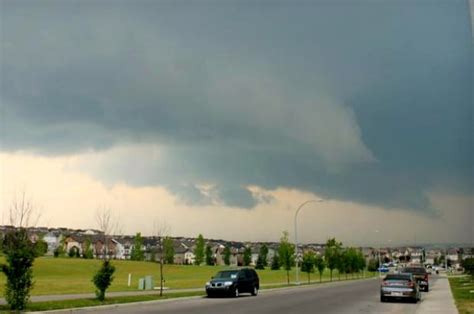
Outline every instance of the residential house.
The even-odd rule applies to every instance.
[[[53,255],[55,250],[58,248],[61,242],[62,237],[63,237],[59,232],[55,231],[50,231],[44,235],[43,239],[47,244],[48,247],[46,255]]]
[[[133,237],[129,236],[123,236],[121,237],[114,237],[110,240],[115,244],[115,258],[124,260],[126,259],[130,259],[132,249],[134,244],[134,241]]]

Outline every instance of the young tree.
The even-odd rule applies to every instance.
[[[103,260],[101,268],[97,272],[94,276],[92,280],[97,289],[96,294],[98,300],[103,301],[105,300],[105,292],[112,282],[114,278],[113,275],[115,271],[115,267],[111,263],[109,260]]]
[[[93,253],[92,244],[90,239],[88,238],[87,238],[84,243],[83,258],[86,259],[92,259],[94,258]]]
[[[55,258],[60,257],[64,257],[66,254],[66,252],[64,248],[65,246],[65,237],[61,235],[60,238],[59,244],[58,245],[53,252]]]
[[[205,251],[205,255],[206,265],[212,266],[213,265],[214,265],[212,249],[210,245],[207,245]]]
[[[231,253],[230,248],[226,246],[223,251],[224,259],[223,257],[225,265],[230,265],[230,261]]]
[[[168,236],[170,228],[168,224],[166,222],[158,223],[159,222],[155,220],[153,228],[154,229],[153,233],[157,240],[157,247],[156,245],[157,253],[159,260],[158,260],[160,267],[160,296],[164,295],[163,294],[164,278],[164,239]]]
[[[288,237],[289,235],[287,231],[284,231],[282,236],[280,240],[279,253],[280,260],[281,264],[286,271],[287,273],[287,282],[289,285],[289,272],[294,265],[295,263],[295,249],[294,245],[290,243]]]
[[[361,250],[358,250],[357,253],[357,274],[358,278],[360,276],[360,272],[365,270],[366,264],[364,255]]]
[[[347,260],[346,255],[346,251],[341,250],[337,256],[336,264],[336,268],[338,271],[338,280],[340,280],[341,274],[346,272],[346,264]]]
[[[268,247],[264,244],[263,244],[260,249],[259,254],[259,258],[260,256],[264,267],[266,267],[268,264],[267,260],[268,254]]]
[[[271,270],[279,270],[281,266],[280,261],[278,254],[274,254],[272,260],[271,266]]]
[[[471,275],[469,276],[474,277],[474,258],[470,257],[471,258],[466,258],[463,260],[462,261],[462,266],[464,269],[466,274]]]
[[[1,265],[1,271],[5,274],[7,281],[4,294],[7,302],[10,306],[11,310],[18,311],[24,310],[29,298],[29,294],[33,284],[33,272],[32,268],[35,257],[36,259],[37,250],[34,245],[29,239],[25,228],[17,228],[6,233],[3,241],[2,250],[5,255],[6,263]]]
[[[255,269],[263,270],[265,268],[263,260],[263,258],[260,254],[257,259],[257,260],[256,264]]]
[[[164,240],[164,247],[165,263],[168,264],[174,264],[174,259],[175,251],[173,243],[173,239],[169,237],[166,237]]]
[[[325,259],[327,268],[329,268],[330,272],[330,281],[332,281],[333,270],[337,268],[339,261],[340,252],[342,247],[342,243],[341,242],[337,242],[335,238],[331,238],[333,239],[328,239],[326,243],[325,255]]]
[[[196,246],[194,251],[195,257],[195,263],[196,265],[200,265],[203,263],[204,259],[204,254],[205,246],[204,239],[202,235],[203,234],[199,234],[197,239],[196,242]]]
[[[313,252],[308,252],[304,253],[302,262],[301,266],[301,270],[302,272],[306,272],[308,276],[308,285],[310,282],[310,274],[315,272],[314,271],[315,261],[315,256]]]
[[[136,261],[143,261],[145,258],[145,253],[143,249],[143,246],[144,240],[139,231],[135,236],[134,240],[134,244],[131,251],[130,259]]]
[[[18,228],[26,228],[37,225],[38,222],[41,217],[41,214],[38,209],[36,205],[35,206],[32,200],[32,197],[28,195],[24,187],[19,193],[15,194],[14,198],[9,208],[8,217],[9,224]]]
[[[377,271],[378,267],[379,269],[379,264],[378,259],[370,259],[368,264],[367,269],[368,271],[373,272]]]
[[[45,239],[41,238],[40,239],[39,238],[35,244],[35,248],[36,246],[37,251],[36,255],[39,256],[43,256],[47,253],[48,249],[48,245],[47,244],[44,240]]]
[[[251,249],[249,246],[244,249],[243,258],[244,266],[249,266],[251,262]]]
[[[102,254],[104,260],[111,257],[112,252],[109,252],[109,242],[112,234],[116,232],[119,228],[118,223],[118,219],[115,218],[110,208],[104,207],[99,208],[96,212],[96,222],[98,226],[102,233],[103,237],[104,248]]]
[[[324,271],[326,267],[326,264],[322,256],[318,255],[316,255],[314,261],[314,267],[318,270],[320,277],[320,282],[322,282],[322,276]]]

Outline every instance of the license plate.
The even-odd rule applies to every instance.
[[[403,296],[403,293],[401,292],[391,292],[391,295],[396,296]]]

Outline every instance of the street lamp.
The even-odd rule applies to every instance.
[[[380,255],[381,245],[379,241],[378,250],[378,268],[379,278],[382,277],[381,272],[381,257]],[[379,233],[379,230],[375,230],[375,233]]]
[[[316,200],[309,200],[302,203],[297,209],[295,213],[294,219],[295,235],[295,240],[296,266],[296,284],[299,285],[299,278],[298,259],[298,250],[297,231],[297,216],[299,212],[305,205],[309,203],[322,202],[325,200],[323,199],[320,199]]]

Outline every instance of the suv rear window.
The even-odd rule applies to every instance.
[[[403,269],[403,272],[408,273],[421,274],[425,274],[426,272],[425,268],[419,267],[408,267]]]

